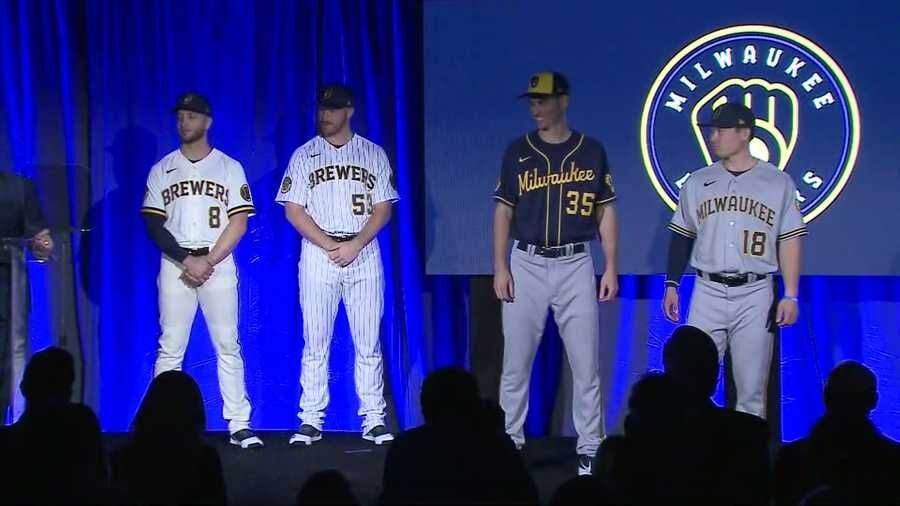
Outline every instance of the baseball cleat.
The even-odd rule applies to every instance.
[[[289,445],[293,446],[306,445],[312,445],[313,443],[322,439],[322,432],[318,429],[308,424],[303,424],[296,433],[292,435],[289,441]]]
[[[259,448],[263,447],[263,441],[249,429],[243,429],[231,434],[229,441],[231,445],[239,446],[244,449]]]
[[[386,442],[394,440],[394,436],[388,431],[384,425],[377,425],[363,435],[363,439],[374,442],[377,445],[381,445]]]

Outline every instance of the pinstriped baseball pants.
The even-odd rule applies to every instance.
[[[384,282],[380,251],[377,240],[373,240],[361,250],[357,258],[348,266],[342,268],[331,261],[324,250],[303,239],[299,267],[300,302],[303,315],[304,344],[300,377],[301,393],[298,416],[302,423],[311,425],[321,430],[325,411],[329,401],[328,374],[329,353],[339,302],[343,299],[355,348],[354,378],[357,394],[360,400],[359,415],[363,418],[362,429],[364,433],[376,426],[384,423],[386,404],[383,395],[383,365],[379,331],[383,308],[383,296]]]

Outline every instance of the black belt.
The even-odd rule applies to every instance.
[[[333,235],[327,234],[329,238],[335,241],[336,242],[347,242],[353,240],[356,236],[356,234],[338,235]]]
[[[534,245],[519,241],[517,244],[517,249],[528,252],[532,247],[535,255],[538,255],[547,258],[558,258],[586,252],[585,243],[569,244],[552,247],[546,247]]]
[[[705,279],[731,287],[738,287],[753,282],[768,278],[768,274],[746,273],[707,273],[697,269],[697,275]]]
[[[193,256],[197,257],[204,256],[208,255],[210,251],[210,247],[203,247],[205,248],[189,249],[185,248],[185,249],[189,256]]]

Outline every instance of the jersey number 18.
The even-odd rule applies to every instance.
[[[743,230],[743,252],[745,255],[756,256],[764,256],[767,236],[765,232],[760,232],[758,231],[752,232],[748,230]]]

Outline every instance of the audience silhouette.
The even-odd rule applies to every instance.
[[[203,442],[202,435],[205,425],[205,417],[202,398],[196,382],[186,373],[174,370],[162,373],[153,380],[140,406],[133,422],[133,431],[130,442],[115,452],[111,460],[112,482],[117,501],[124,503],[157,504],[224,504],[226,499],[222,466],[217,451]]]
[[[67,351],[53,346],[34,354],[25,369],[20,387],[26,404],[21,419],[3,431],[2,443],[4,458],[9,464],[3,474],[8,486],[4,487],[3,501],[13,504],[76,504],[105,502],[107,477],[99,423],[93,412],[84,405],[71,403],[72,387],[75,379],[73,356]]]
[[[350,485],[344,476],[338,470],[327,470],[318,472],[309,477],[298,493],[296,502],[297,506],[314,505],[342,505],[353,506],[359,504],[353,495]]]
[[[718,353],[710,337],[696,327],[682,326],[673,333],[663,349],[664,372],[651,372],[641,377],[631,388],[623,435],[608,436],[599,447],[593,476],[574,477],[555,490],[552,505],[692,503],[697,504],[767,504],[771,495],[778,505],[899,504],[900,445],[880,433],[869,418],[878,401],[875,375],[866,366],[854,361],[842,362],[830,372],[824,391],[825,412],[806,438],[783,446],[770,476],[767,422],[753,415],[722,409],[711,400],[719,375]],[[112,454],[108,481],[98,419],[88,407],[70,402],[75,376],[73,358],[67,351],[51,347],[36,353],[26,368],[20,388],[27,403],[20,421],[0,431],[0,447],[7,462],[1,502],[20,504],[225,504],[226,492],[222,466],[217,450],[203,442],[205,419],[203,400],[196,382],[182,371],[169,371],[154,378],[137,412],[129,442]],[[439,369],[427,377],[420,392],[425,425],[400,434],[386,453],[380,504],[538,504],[537,488],[521,456],[505,432],[503,412],[496,403],[481,399],[475,378],[461,368]],[[359,504],[346,477],[335,469],[312,474],[296,495],[296,504]]]
[[[436,371],[427,377],[421,390],[421,403],[425,421],[423,426],[401,433],[386,455],[381,504],[537,504],[536,487],[514,445],[503,429],[503,415],[497,403],[487,403],[481,399],[474,377],[463,369],[448,368]]]
[[[807,437],[782,447],[776,459],[774,478],[776,503],[786,505],[805,504],[829,504],[834,501],[863,504],[900,504],[900,488],[897,481],[900,476],[900,445],[882,435],[875,427],[868,416],[877,405],[878,395],[875,376],[866,366],[854,361],[844,361],[834,368],[828,377],[824,391],[825,414],[817,422]]]

